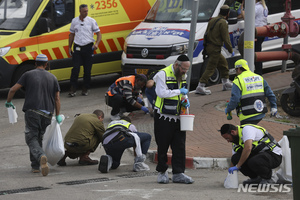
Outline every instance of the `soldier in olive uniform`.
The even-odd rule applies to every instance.
[[[201,77],[198,85],[196,89],[196,93],[206,95],[211,94],[211,91],[204,87],[208,82],[209,78],[213,75],[216,68],[218,68],[220,72],[221,78],[222,78],[223,90],[230,90],[233,84],[229,80],[229,73],[228,66],[227,62],[225,58],[221,53],[221,49],[224,43],[227,49],[233,56],[234,54],[232,48],[228,31],[228,25],[226,20],[228,19],[230,9],[228,5],[223,5],[220,10],[220,12],[218,16],[210,20],[207,27],[204,38],[204,51],[203,56],[208,55],[208,63],[205,71]]]

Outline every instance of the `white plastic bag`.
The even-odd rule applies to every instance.
[[[65,152],[63,139],[62,136],[60,126],[60,124],[58,124],[55,117],[53,117],[51,123],[46,129],[43,140],[43,149],[47,157],[48,163],[52,165],[53,166],[63,157]],[[64,117],[62,114],[62,118],[64,119]]]
[[[282,139],[278,142],[281,147],[282,151],[282,162],[280,166],[279,165],[279,169],[276,173],[279,179],[278,181],[284,183],[288,182],[292,182],[292,175],[291,156],[291,150],[289,146],[289,141],[287,137],[287,136],[284,135]]]
[[[9,123],[12,123],[13,124],[17,122],[18,114],[17,116],[16,110],[16,106],[15,109],[11,107],[9,107],[7,108],[8,112]]]
[[[227,188],[238,188],[238,175],[236,170],[232,172],[234,173],[232,174],[228,173],[228,174],[224,182],[224,187]]]

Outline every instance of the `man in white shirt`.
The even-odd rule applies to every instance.
[[[71,23],[69,38],[69,53],[72,57],[73,63],[73,67],[70,79],[71,86],[69,94],[70,97],[74,97],[76,94],[76,90],[78,86],[78,77],[80,70],[80,66],[83,65],[84,69],[84,85],[82,91],[82,95],[87,96],[91,78],[91,70],[93,62],[93,51],[97,49],[99,44],[101,40],[101,35],[99,27],[96,21],[92,18],[88,16],[88,8],[86,4],[83,4],[79,6],[80,16],[73,19]],[[93,37],[94,33],[96,33],[97,37],[96,43],[94,44],[95,41]],[[74,41],[73,52],[72,47]]]
[[[231,124],[224,124],[221,128],[220,132],[222,137],[229,142],[233,143],[233,154],[231,158],[231,166],[228,170],[229,173],[233,173],[233,171],[241,171],[245,176],[249,176],[251,178],[243,182],[244,185],[251,184],[264,184],[275,183],[272,177],[272,170],[280,165],[282,161],[282,150],[280,146],[274,138],[263,128],[259,126],[250,124],[246,124],[241,126],[235,126]]]
[[[170,182],[169,181],[167,169],[168,169],[167,160],[167,153],[170,146],[172,150],[172,170],[173,176],[172,181],[175,183],[184,183],[189,184],[195,182],[192,178],[184,174],[185,168],[185,150],[186,132],[180,130],[180,120],[179,116],[182,103],[181,98],[188,93],[186,82],[186,73],[189,69],[190,65],[190,61],[186,55],[180,55],[174,63],[164,68],[156,74],[153,78],[156,84],[155,91],[157,95],[155,103],[154,122],[154,128],[155,138],[158,148],[158,163],[156,169],[159,172],[157,182],[165,184]],[[189,108],[189,102],[187,98],[188,103],[184,106]]]

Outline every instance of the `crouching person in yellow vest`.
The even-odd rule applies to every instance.
[[[102,143],[105,150],[106,154],[101,156],[99,165],[98,170],[103,173],[107,173],[111,169],[115,169],[119,167],[121,158],[125,149],[133,147],[135,151],[135,155],[136,155],[134,160],[133,171],[137,172],[140,171],[145,171],[150,170],[149,165],[145,164],[146,156],[148,150],[151,142],[151,135],[147,133],[142,133],[137,131],[136,127],[132,124],[130,118],[124,115],[120,120],[115,120],[109,123],[106,131],[103,136],[103,141]]]
[[[228,170],[229,173],[233,173],[234,170],[239,171],[246,176],[251,178],[243,182],[244,185],[251,184],[265,184],[276,183],[277,179],[275,174],[272,174],[272,170],[280,165],[282,161],[282,150],[280,146],[274,138],[262,127],[256,125],[248,124],[240,126],[235,126],[231,124],[224,124],[221,128],[220,132],[222,137],[233,145],[233,154],[231,158],[231,166]]]
[[[277,114],[277,110],[276,97],[266,81],[264,80],[262,76],[256,74],[250,71],[247,61],[243,59],[241,59],[237,61],[236,60],[235,65],[236,73],[237,75],[233,82],[233,86],[231,92],[231,98],[225,110],[225,114],[231,113],[232,110],[236,109],[238,117],[240,118],[240,124],[257,124],[260,122],[267,112],[267,107],[265,97],[267,97],[271,105],[271,115],[274,116]]]

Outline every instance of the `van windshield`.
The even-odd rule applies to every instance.
[[[193,6],[193,1],[191,0],[157,0],[150,11],[146,17],[145,22],[149,22],[170,23],[189,23],[191,22]],[[200,22],[206,22],[211,18],[216,7],[219,2],[219,0],[199,0],[198,17],[197,21]]]
[[[39,0],[0,0],[0,30],[24,30],[27,25],[35,13],[41,1]]]

